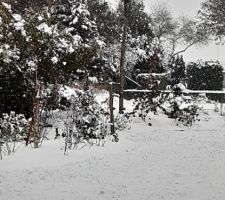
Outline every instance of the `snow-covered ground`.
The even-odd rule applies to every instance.
[[[112,199],[129,200],[155,200],[159,199],[172,200],[225,200],[225,118],[221,116],[213,111],[214,105],[206,105],[208,116],[205,112],[201,114],[201,121],[197,122],[191,127],[176,126],[175,121],[163,115],[155,115],[151,116],[153,125],[149,126],[138,119],[134,119],[130,130],[125,130],[119,133],[119,143],[106,142],[103,148],[95,146],[90,147],[86,146],[80,150],[70,150],[66,156],[60,148],[62,144],[57,140],[49,140],[43,143],[42,147],[38,149],[34,149],[21,145],[13,156],[5,157],[0,163],[0,200],[68,200],[72,199],[77,200],[108,200]]]

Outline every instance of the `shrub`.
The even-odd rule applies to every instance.
[[[26,130],[28,123],[23,114],[16,115],[15,112],[10,112],[10,115],[4,113],[2,118],[0,118],[0,159],[2,159],[2,155],[5,154],[9,155],[10,154],[15,152],[16,142],[18,142],[24,139],[26,135]]]
[[[182,124],[185,126],[192,126],[192,123],[197,120],[198,121],[199,119],[197,118],[198,116],[199,107],[193,103],[193,98],[190,96],[181,94],[181,92],[184,88],[183,84],[178,84],[173,87],[173,93],[161,95],[161,99],[162,105],[161,103],[160,107],[164,112],[170,118],[176,119],[177,125]]]
[[[187,81],[188,89],[197,90],[222,90],[223,88],[223,67],[218,63],[220,62],[201,62],[193,63],[193,62],[187,65]],[[208,95],[211,99],[220,101],[222,97],[223,96],[216,94],[218,95]]]
[[[76,147],[80,143],[84,143],[89,142],[87,143],[93,144],[94,141],[99,143],[104,140],[109,133],[109,124],[108,126],[109,118],[109,114],[107,111],[107,106],[103,104],[107,103],[107,101],[100,103],[98,103],[93,93],[89,90],[73,90],[69,87],[65,87],[65,90],[61,89],[59,93],[61,97],[60,103],[62,108],[68,111],[65,111],[62,119],[64,122],[64,129],[62,135],[65,139],[65,153],[69,149]],[[56,139],[58,136],[56,132],[56,134]]]
[[[171,62],[169,63],[169,67],[171,71],[171,85],[174,86],[176,84],[182,83],[184,82],[185,74],[185,64],[182,56],[177,56],[176,58],[172,58]]]

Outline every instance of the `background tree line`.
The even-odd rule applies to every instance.
[[[97,0],[26,0],[16,0],[18,1],[5,0],[5,3],[0,0],[0,93],[1,97],[0,108],[0,113],[13,111],[25,113],[27,117],[31,116],[34,98],[38,85],[42,84],[47,87],[50,83],[57,87],[57,84],[67,84],[77,80],[81,80],[86,77],[96,77],[99,82],[105,82],[110,79],[114,80],[118,80],[119,70],[120,43],[122,30],[122,11],[120,3],[117,10],[112,10],[107,3]],[[173,18],[169,10],[163,4],[156,7],[152,13],[146,13],[144,9],[144,5],[142,0],[129,0],[128,28],[127,49],[126,76],[133,77],[138,69],[140,73],[149,72],[162,72],[166,70],[172,70],[170,63],[174,60],[177,55],[183,52],[193,45],[206,43],[209,35],[204,26],[200,26],[197,21],[183,17],[177,19]],[[152,65],[152,58],[157,59],[157,64]],[[178,50],[180,45],[185,48]]]

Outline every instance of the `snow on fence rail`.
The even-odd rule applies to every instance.
[[[181,93],[192,94],[225,94],[225,91],[217,90],[181,90]],[[124,90],[124,92],[134,92],[147,93],[156,92],[153,90],[142,90],[130,89],[126,89],[128,90]],[[170,90],[158,90],[159,92],[166,93],[174,93],[174,91]]]
[[[119,95],[114,93],[113,90],[113,85],[119,85],[119,83],[111,82],[109,84],[109,92],[110,106],[109,104],[110,110],[110,117],[111,135],[112,135],[116,136],[115,137],[116,140],[117,136],[115,133],[114,117],[114,113],[113,98],[115,96],[119,97]],[[225,94],[225,91],[217,90],[192,90],[184,89],[179,92],[186,94]],[[128,89],[123,91],[123,92],[130,93],[136,92],[139,93],[148,93],[155,92],[155,90],[148,90]],[[159,92],[164,93],[173,93],[177,91],[169,90],[158,90]],[[223,115],[223,103],[221,103],[221,115]],[[131,82],[132,81],[138,85],[140,85],[134,81],[131,78]],[[127,76],[126,78],[128,78]]]

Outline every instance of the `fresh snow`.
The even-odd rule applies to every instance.
[[[214,111],[214,105],[202,103],[205,109],[200,115],[201,121],[194,123],[192,127],[177,126],[174,120],[167,118],[164,114],[154,115],[150,115],[152,126],[149,126],[137,118],[134,119],[130,130],[125,130],[119,133],[119,143],[113,143],[107,139],[104,147],[90,146],[86,146],[81,149],[70,150],[67,155],[63,155],[63,139],[54,140],[54,132],[50,133],[48,137],[49,140],[44,142],[41,148],[37,149],[26,147],[22,144],[17,147],[17,152],[12,156],[5,156],[0,163],[0,200],[45,200],[49,199],[60,200],[64,199],[89,200],[108,200],[112,199],[133,200],[155,200],[159,199],[174,200],[223,200],[225,196],[225,136],[224,132],[225,128],[225,124],[224,117]],[[97,95],[98,102],[104,100],[108,93]],[[131,108],[133,102],[125,101],[126,107]],[[72,93],[67,87],[66,90],[68,95]],[[117,107],[118,99],[115,97],[115,106]]]
[[[142,77],[149,78],[150,76],[159,77],[163,77],[171,74],[169,73],[171,72],[168,72],[164,73],[141,73],[136,76],[138,77]]]
[[[6,3],[2,2],[2,5],[10,11],[11,11],[11,5],[10,5]]]
[[[193,90],[185,89],[181,91],[183,92],[181,93],[190,94],[225,94],[225,90]],[[149,90],[145,89],[144,90],[132,89],[127,89],[123,91],[126,92],[136,92],[145,93],[149,93],[153,92],[153,90]],[[173,93],[173,91],[171,90],[160,90],[160,92],[165,93]]]
[[[53,64],[57,64],[58,62],[58,58],[55,56],[51,58],[51,60]]]
[[[40,24],[37,28],[38,30],[48,34],[49,35],[53,34],[52,33],[52,28],[47,25],[46,23],[44,23]]]
[[[98,81],[97,77],[88,77],[88,80],[92,83],[93,83],[97,84],[98,82]]]
[[[99,0],[103,2],[101,3],[104,3],[106,1],[109,5],[112,10],[116,10],[118,6],[119,2],[119,0]]]
[[[77,96],[77,92],[73,89],[67,86],[61,86],[59,89],[59,95],[64,97],[68,99],[71,99],[73,95],[75,98]]]
[[[26,32],[24,28],[25,24],[25,20],[23,20],[21,15],[17,14],[13,14],[13,17],[15,21],[14,24],[15,30],[20,30],[22,35],[25,37],[26,37]]]

